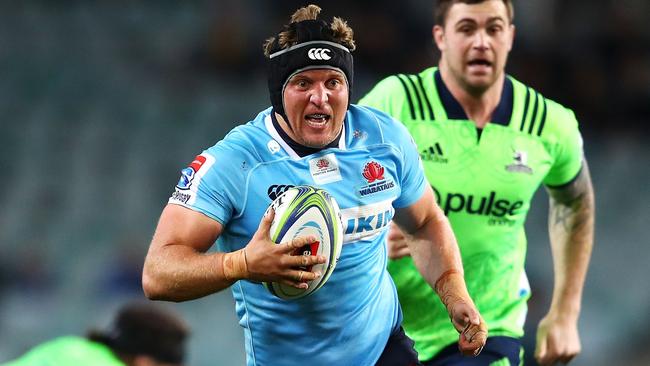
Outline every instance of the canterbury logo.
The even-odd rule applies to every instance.
[[[267,192],[268,197],[273,201],[279,196],[286,191],[291,188],[295,186],[293,185],[272,185],[268,187]]]
[[[311,48],[308,52],[308,57],[313,60],[330,60],[331,56],[328,53],[332,51],[326,48]]]

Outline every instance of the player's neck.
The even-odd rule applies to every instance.
[[[452,76],[448,68],[441,64],[440,71],[442,79],[449,91],[462,107],[469,119],[473,121],[478,128],[482,128],[490,121],[494,111],[500,102],[505,74],[503,72],[496,82],[487,89],[479,91],[472,90],[458,82],[458,80]]]
[[[289,124],[285,121],[283,116],[274,111],[272,114],[272,123],[278,133],[283,140],[298,156],[303,157],[320,151],[327,148],[338,147],[340,139],[342,135],[343,127],[335,139],[325,146],[318,148],[310,147],[302,144],[296,141],[294,133]]]

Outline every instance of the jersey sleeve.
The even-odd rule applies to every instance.
[[[427,182],[424,173],[421,160],[414,141],[409,134],[408,140],[403,147],[404,170],[401,176],[402,180],[402,193],[398,200],[394,201],[394,207],[397,208],[407,207],[414,203],[422,197]],[[404,129],[406,131],[402,124],[398,123],[400,129]]]
[[[389,136],[389,141],[399,151],[402,158],[402,164],[400,173],[401,187],[402,192],[399,198],[392,203],[395,208],[406,207],[416,202],[422,195],[427,182],[424,173],[421,160],[415,142],[404,125],[393,117],[400,118],[405,107],[405,90],[398,76],[392,75],[380,81],[359,101],[359,105],[371,107],[380,111],[375,111],[379,119],[385,120],[384,135]]]
[[[239,192],[238,187],[243,187],[245,179],[235,165],[237,152],[228,146],[226,142],[221,142],[197,156],[188,167],[181,170],[181,176],[168,203],[180,205],[202,213],[216,220],[224,225],[230,220],[236,208],[236,200],[232,192]]]
[[[583,153],[583,141],[574,112],[557,104],[553,107],[562,109],[557,113],[553,113],[558,117],[554,122],[555,132],[554,161],[548,173],[544,179],[544,184],[550,187],[557,186],[561,186],[568,183],[576,177],[582,167]]]
[[[359,100],[358,104],[373,107],[393,116],[401,109],[401,98],[404,92],[403,87],[398,78],[399,77],[393,75],[382,80],[378,83],[363,97]]]
[[[399,163],[397,169],[397,173],[401,190],[401,194],[393,203],[394,208],[401,208],[406,207],[414,203],[421,198],[427,183],[424,173],[421,160],[415,142],[403,124],[382,112],[371,108],[368,108],[381,120],[384,132],[384,137],[393,148],[399,157]]]

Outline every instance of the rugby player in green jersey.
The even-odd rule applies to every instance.
[[[49,365],[62,366],[179,366],[183,364],[186,355],[185,344],[190,331],[184,320],[177,314],[169,309],[145,302],[132,302],[122,306],[116,315],[110,328],[106,330],[91,330],[86,337],[72,336],[63,336],[45,342],[36,346],[17,359],[4,363],[0,361],[0,366],[45,366]]]
[[[449,219],[457,237],[464,265],[464,275],[470,294],[491,331],[484,351],[476,358],[463,358],[455,347],[457,332],[449,325],[445,308],[414,267],[405,243],[408,239],[394,225],[388,240],[390,257],[389,270],[395,281],[404,313],[404,326],[425,365],[519,365],[523,357],[521,341],[530,292],[524,268],[526,245],[524,222],[535,192],[543,183],[550,197],[549,229],[555,278],[551,307],[538,326],[535,357],[542,366],[568,362],[582,350],[577,326],[581,303],[582,291],[593,244],[594,198],[588,167],[583,155],[582,140],[574,113],[504,73],[504,68],[514,39],[513,10],[511,0],[441,0],[436,3],[433,36],[441,55],[438,67],[429,68],[416,75],[393,75],[380,82],[358,103],[384,110],[406,125],[418,146],[429,182],[433,186],[439,204]]]

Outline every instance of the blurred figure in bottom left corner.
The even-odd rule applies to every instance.
[[[183,364],[186,355],[185,344],[190,332],[189,328],[181,316],[167,308],[147,302],[130,302],[120,308],[107,330],[90,330],[85,337],[79,336],[63,336],[45,342],[36,346],[17,359],[0,364],[2,366],[37,366],[46,365],[69,366],[87,365],[98,366],[178,366]]]

